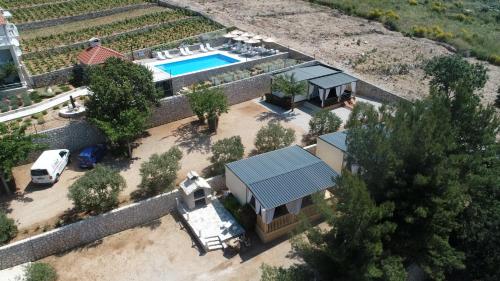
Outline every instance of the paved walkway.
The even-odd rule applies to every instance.
[[[2,115],[0,113],[0,123],[9,121],[28,116],[47,110],[63,103],[69,101],[69,97],[70,95],[76,98],[76,97],[88,95],[90,93],[86,87],[81,87],[65,93],[63,93],[57,96],[41,102],[30,106],[29,107],[21,108],[15,111],[11,112],[7,112]]]

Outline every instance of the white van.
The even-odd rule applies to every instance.
[[[31,174],[32,182],[38,184],[51,184],[56,183],[64,169],[67,165],[69,161],[70,152],[66,149],[60,149],[58,150],[50,150],[44,151],[32,166],[31,169]]]

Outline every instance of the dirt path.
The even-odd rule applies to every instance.
[[[120,200],[124,202],[128,201],[131,193],[136,190],[141,180],[139,169],[142,163],[155,153],[162,153],[174,146],[178,146],[183,152],[181,163],[182,167],[178,174],[178,182],[184,179],[188,171],[194,170],[203,175],[210,163],[209,158],[211,154],[210,150],[212,143],[220,139],[237,135],[241,136],[247,154],[253,150],[256,132],[269,121],[273,119],[281,120],[284,126],[292,128],[296,131],[296,142],[300,142],[305,131],[302,126],[279,117],[254,101],[250,101],[232,106],[228,114],[221,116],[219,131],[214,135],[207,134],[205,126],[200,126],[194,117],[181,120],[153,128],[148,130],[149,136],[138,140],[138,146],[133,152],[133,159],[119,161],[108,157],[104,160],[105,164],[118,169],[127,182],[127,188],[121,193]],[[60,180],[51,187],[39,187],[31,185],[29,171],[32,164],[16,167],[13,172],[19,190],[16,196],[9,199],[1,198],[0,205],[7,212],[9,217],[15,219],[22,233],[17,239],[40,232],[45,228],[52,226],[63,212],[72,207],[72,203],[67,197],[68,189],[71,184],[84,174],[85,170],[78,168],[76,158],[73,154],[73,162],[62,174]]]
[[[344,15],[335,10],[297,0],[267,0],[263,1],[223,0],[214,1],[200,0],[170,0],[170,2],[206,13],[224,25],[233,26],[256,33],[277,38],[279,43],[309,54],[334,66],[339,67],[365,80],[401,96],[412,99],[424,96],[428,93],[428,87],[423,72],[419,67],[424,59],[430,59],[435,56],[450,53],[445,48],[430,40],[405,37],[400,33],[389,31],[380,24],[363,19]],[[500,68],[486,63],[488,67],[490,78],[484,90],[484,102],[490,103],[495,99],[497,90],[500,85]],[[405,74],[390,74],[392,73],[407,73]]]
[[[124,281],[139,280],[161,281],[168,280],[260,280],[260,267],[262,263],[275,266],[287,266],[299,262],[291,253],[291,247],[288,241],[263,245],[254,239],[250,250],[244,254],[225,258],[220,250],[202,254],[193,246],[192,241],[186,230],[181,230],[172,216],[168,215],[148,226],[134,228],[105,238],[93,244],[59,255],[49,257],[42,260],[42,262],[48,262],[56,268],[60,280],[70,281],[75,280],[83,281],[99,280],[103,281],[120,280]]]

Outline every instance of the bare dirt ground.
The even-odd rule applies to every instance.
[[[373,22],[363,19],[344,15],[339,11],[297,0],[256,0],[252,1],[232,0],[171,0],[170,2],[206,13],[226,26],[234,26],[255,33],[277,38],[278,43],[294,48],[353,74],[364,80],[403,97],[411,99],[423,97],[428,94],[428,84],[420,67],[424,59],[431,59],[436,56],[450,53],[447,49],[433,41],[426,39],[404,37],[401,33],[389,31],[379,23]],[[500,85],[500,68],[486,63],[490,78],[483,92],[485,103],[491,103],[495,98],[497,89]],[[408,68],[409,72],[405,74],[390,74],[400,72],[401,67]],[[478,62],[474,58],[469,61]]]
[[[178,224],[170,214],[146,226],[134,228],[105,238],[93,244],[62,254],[45,258],[41,262],[46,262],[54,266],[60,276],[58,280],[73,281],[98,280],[102,281],[121,280],[147,280],[151,281],[178,280],[260,280],[260,268],[262,263],[275,266],[288,266],[299,261],[293,256],[289,240],[263,245],[253,236],[251,249],[241,254],[226,258],[221,251],[215,251],[202,254],[193,245],[193,241],[185,230],[181,230]]]
[[[287,121],[253,101],[243,103],[232,106],[229,112],[221,117],[219,131],[214,135],[210,135],[206,132],[207,126],[200,126],[194,117],[184,119],[148,130],[148,136],[137,141],[138,146],[134,149],[132,160],[118,160],[107,157],[104,163],[118,169],[127,182],[127,188],[122,192],[120,200],[126,204],[130,199],[130,194],[137,189],[141,179],[139,170],[142,163],[155,153],[162,153],[174,146],[178,146],[183,152],[181,163],[182,167],[178,174],[178,183],[184,178],[189,170],[193,170],[203,174],[209,165],[210,150],[212,143],[220,139],[236,135],[241,136],[247,155],[254,149],[254,141],[257,131],[270,120],[281,120],[284,126],[295,129],[297,143],[300,142],[305,131],[302,126],[297,126],[296,123]],[[38,187],[31,185],[29,171],[32,163],[17,167],[13,171],[14,177],[19,190],[15,196],[8,198],[1,198],[0,205],[7,212],[9,217],[15,219],[21,232],[17,239],[51,228],[61,214],[73,206],[67,197],[68,188],[74,181],[83,175],[85,171],[77,167],[77,162],[73,154],[73,161],[62,174],[59,181],[51,187]]]

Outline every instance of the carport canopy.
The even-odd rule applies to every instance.
[[[281,76],[286,75],[288,76],[293,75],[297,82],[313,79],[322,77],[338,73],[342,72],[341,71],[334,69],[329,68],[321,65],[314,65],[316,66],[311,66],[307,67],[297,68],[281,73],[280,73],[275,76]]]
[[[329,89],[337,87],[358,81],[358,79],[345,73],[338,73],[336,74],[330,75],[310,80],[309,81],[310,83],[319,87],[320,88],[325,89]]]

